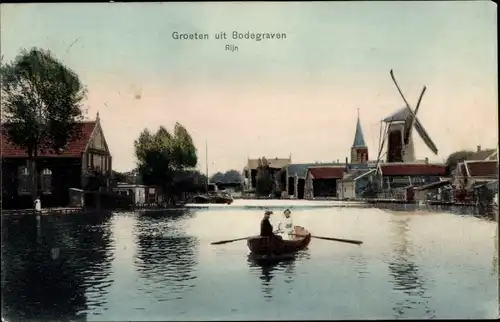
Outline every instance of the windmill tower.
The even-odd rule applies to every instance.
[[[351,148],[351,163],[366,163],[368,160],[368,148],[365,142],[359,116],[359,108],[358,112],[356,128],[353,144]]]
[[[380,155],[383,149],[385,141],[387,141],[386,162],[415,162],[414,142],[412,135],[413,127],[415,129],[426,145],[437,156],[438,150],[436,146],[425,129],[416,116],[423,96],[426,89],[425,85],[421,93],[417,104],[415,110],[411,108],[401,91],[396,81],[392,69],[390,73],[395,85],[404,101],[406,106],[383,120],[386,125],[384,133],[384,137],[379,148],[379,155],[377,160],[380,160]]]
[[[408,130],[404,128],[407,120],[411,116],[406,107],[403,108],[382,121],[386,123],[387,129],[385,134],[387,143],[386,156],[386,162],[414,162],[415,160],[414,144],[412,135],[409,136],[405,142],[405,133]]]

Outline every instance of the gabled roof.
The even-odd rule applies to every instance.
[[[78,124],[81,135],[76,139],[68,143],[68,145],[61,153],[57,153],[51,149],[40,149],[37,156],[44,157],[80,157],[82,152],[84,152],[93,133],[97,123],[96,121],[85,121]],[[23,157],[28,157],[26,150],[9,142],[8,138],[2,126],[2,130],[0,133],[0,150],[1,156],[6,158]]]
[[[333,167],[331,166],[345,167],[345,163],[306,163],[302,164],[289,164],[287,167],[288,177],[293,177],[297,176],[299,178],[305,178],[309,168],[318,167]]]
[[[446,166],[443,164],[407,163],[386,163],[378,165],[383,176],[444,176],[446,173]]]
[[[362,148],[366,147],[366,143],[365,142],[363,133],[359,117],[359,115],[358,115],[356,127],[356,130],[353,143],[352,148]]]
[[[486,160],[490,157],[493,157],[496,152],[496,149],[486,149],[478,151],[477,152],[467,158],[467,160],[476,160],[481,161]]]
[[[462,166],[466,172],[462,172],[462,174],[471,177],[476,177],[493,179],[498,178],[498,162],[494,160],[490,160],[486,161],[464,161]]]
[[[288,158],[279,158],[275,157],[277,158],[265,158],[268,162],[270,168],[273,168],[280,169],[290,164],[291,160]],[[259,164],[259,159],[248,159],[247,165],[244,169],[257,169]]]
[[[308,172],[310,176],[314,179],[340,179],[342,178],[344,173],[345,167],[313,167],[308,169]]]

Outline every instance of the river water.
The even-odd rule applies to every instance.
[[[35,217],[4,218],[2,226],[2,315],[8,321],[39,320],[137,321],[172,320],[250,320],[450,318],[493,318],[498,316],[498,277],[495,239],[498,233],[497,224],[486,217],[473,216],[464,210],[458,213],[406,206],[390,207],[383,209],[363,207],[340,207],[334,203],[298,201],[252,201],[238,200],[232,205],[159,212],[111,213],[107,214],[44,216],[38,221]],[[294,224],[307,227],[314,235],[363,240],[362,246],[314,239],[307,250],[300,252],[295,260],[266,265],[256,263],[248,257],[248,249],[244,241],[215,246],[209,242],[253,235],[258,232],[263,209],[270,208],[276,210],[272,221],[275,225],[286,207],[291,207]]]

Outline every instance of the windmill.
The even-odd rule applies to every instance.
[[[426,145],[437,156],[438,150],[436,146],[425,129],[416,116],[419,109],[422,98],[427,88],[424,86],[414,111],[411,107],[404,96],[395,78],[393,71],[391,69],[390,74],[393,81],[406,106],[392,115],[384,119],[385,127],[384,133],[381,126],[381,131],[379,141],[379,151],[377,161],[377,166],[380,161],[382,151],[387,139],[386,162],[415,162],[414,146],[412,136],[412,131],[414,127]]]

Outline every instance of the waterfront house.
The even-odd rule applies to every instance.
[[[452,194],[451,183],[452,179],[448,178],[441,177],[439,181],[434,182],[420,186],[415,188],[415,200],[423,201],[428,200],[434,200],[451,201]]]
[[[339,192],[341,188],[341,184],[340,183],[346,169],[344,164],[343,166],[313,167],[308,168],[305,178],[304,186],[304,190],[303,194],[301,190],[302,189],[297,181],[297,198],[302,200],[302,197],[306,199],[325,198],[334,198],[339,196]]]
[[[497,160],[497,149],[482,149],[481,145],[478,145],[475,153],[467,157],[468,162],[469,161],[482,161]]]
[[[346,173],[342,180],[342,185],[341,189],[343,189],[342,194],[342,199],[351,199],[362,198],[364,197],[363,193],[369,189],[369,185],[375,182],[374,178],[376,174],[376,168],[372,168],[370,169],[362,169],[351,171],[348,173]]]
[[[439,182],[446,172],[446,166],[443,164],[432,164],[427,161],[422,163],[405,163],[401,162],[383,163],[379,164],[377,171],[381,192],[380,198],[388,198],[405,199],[408,188],[421,186],[435,182]]]
[[[79,134],[77,138],[68,143],[66,147],[57,153],[49,149],[39,150],[36,162],[40,175],[39,179],[41,188],[40,195],[43,207],[67,206],[70,200],[69,189],[74,188],[89,191],[109,191],[112,166],[112,158],[100,122],[99,113],[94,121],[85,121],[77,124]],[[25,149],[14,145],[9,141],[7,135],[2,131],[0,139],[1,145],[2,169],[2,186],[3,208],[32,208],[32,203],[28,163],[28,156]]]
[[[471,190],[474,185],[491,182],[498,180],[498,161],[493,160],[481,161],[475,161],[467,160],[458,164],[457,168],[454,174],[453,181],[453,186],[459,189]]]
[[[455,199],[462,201],[471,201],[473,197],[475,187],[490,183],[490,185],[498,181],[498,161],[494,160],[479,161],[471,160],[466,160],[458,164],[453,176],[452,183],[454,190]]]
[[[113,188],[113,192],[117,193],[121,195],[128,196],[131,198],[133,204],[135,205],[152,204],[156,203],[157,199],[156,192],[157,188],[139,184],[119,183]]]

